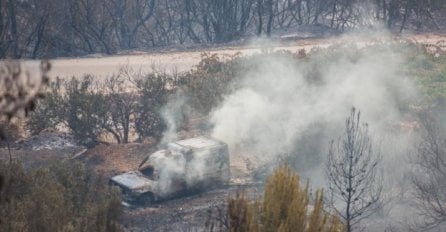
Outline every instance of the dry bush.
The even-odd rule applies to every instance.
[[[94,76],[86,75],[82,79],[73,78],[68,81],[58,79],[51,83],[46,98],[40,101],[36,111],[32,114],[28,124],[31,133],[36,134],[46,129],[53,129],[60,125],[65,125],[82,145],[96,145],[101,134],[111,134],[117,143],[129,143],[129,132],[135,132],[140,138],[151,137],[157,139],[161,138],[166,128],[166,122],[162,115],[163,108],[180,92],[183,97],[188,99],[187,103],[194,112],[206,115],[222,101],[224,95],[228,93],[227,89],[231,80],[235,77],[232,59],[228,62],[221,61],[216,55],[204,55],[202,60],[195,69],[180,76],[157,72],[143,74],[139,73],[131,73],[125,70],[114,76],[106,78],[102,83],[97,82]]]
[[[15,142],[23,137],[23,131],[21,127],[21,123],[18,121],[11,121],[4,119],[5,120],[0,120],[0,133],[1,131],[0,138],[0,147],[7,147],[11,145],[11,143]]]
[[[427,230],[434,228],[440,230],[446,229],[446,211],[445,207],[446,201],[446,132],[445,125],[440,122],[444,120],[444,108],[440,108],[439,112],[421,112],[420,117],[422,136],[420,143],[418,144],[415,162],[416,171],[412,175],[412,180],[414,187],[415,206],[419,209],[419,213],[424,219],[420,229]]]
[[[108,187],[105,182],[94,178],[84,165],[70,161],[53,163],[45,167],[29,172],[25,171],[20,163],[0,163],[0,176],[3,176],[3,184],[4,188],[0,190],[0,231],[117,231],[121,231],[117,221],[121,212],[119,191]]]
[[[191,107],[205,116],[224,99],[223,98],[228,92],[228,86],[232,80],[236,77],[234,74],[234,67],[231,62],[224,62],[215,54],[211,55],[203,54],[202,59],[195,69],[186,74],[181,78],[182,82],[182,86],[185,90],[186,95],[189,99]]]
[[[242,194],[238,194],[235,198],[231,198],[228,203],[229,232],[274,232],[278,231],[283,232],[339,232],[345,230],[344,226],[337,217],[326,212],[323,199],[323,190],[317,190],[313,199],[308,191],[308,182],[305,186],[301,186],[298,175],[287,166],[281,166],[267,180],[265,187],[263,199],[253,202],[248,199]]]
[[[91,146],[98,144],[102,135],[111,134],[117,143],[129,143],[131,132],[136,132],[140,138],[149,137],[160,138],[166,126],[161,116],[161,108],[167,103],[168,97],[171,93],[175,83],[171,82],[171,76],[151,73],[141,76],[137,75],[128,77],[121,74],[110,77],[99,83],[94,76],[86,75],[81,79],[73,78],[67,81],[58,79],[51,83],[46,98],[41,100],[37,108],[28,121],[28,127],[33,134],[37,134],[46,129],[55,129],[59,125],[66,126],[74,136],[80,144]]]
[[[402,53],[408,60],[410,65],[423,65],[427,61],[421,58],[424,49],[408,41],[388,43],[383,42],[372,44],[368,47],[360,48],[345,44],[322,49],[316,49],[306,53],[300,51],[296,54],[284,51],[242,57],[237,54],[231,57],[222,58],[214,54],[203,54],[201,62],[189,72],[176,74],[171,74],[153,71],[145,74],[123,70],[122,72],[105,80],[106,84],[98,88],[97,84],[89,83],[96,77],[90,77],[90,80],[77,80],[76,88],[66,88],[67,83],[52,83],[46,98],[42,100],[30,120],[29,126],[32,132],[37,133],[47,128],[53,128],[60,123],[68,125],[67,120],[71,116],[73,134],[82,128],[86,128],[80,134],[79,138],[89,138],[94,141],[102,133],[111,134],[117,143],[129,143],[129,133],[135,132],[142,141],[145,137],[161,138],[168,124],[163,116],[164,109],[169,108],[170,103],[177,101],[181,106],[171,112],[175,117],[179,117],[177,125],[187,125],[190,118],[206,116],[222,103],[225,97],[237,90],[244,84],[245,78],[260,68],[264,64],[272,60],[290,62],[300,70],[310,84],[319,85],[324,85],[323,73],[327,66],[342,56],[354,63],[371,52],[384,51],[390,48]],[[77,112],[83,112],[82,115],[93,115],[94,117],[75,118]],[[400,108],[405,109],[409,108],[407,102],[403,102]],[[67,89],[66,93],[71,95],[64,97],[60,89]],[[86,89],[82,90],[82,85],[87,85]],[[74,104],[66,104],[69,99]],[[89,113],[90,108],[94,114]],[[409,70],[413,74],[418,74]],[[102,91],[107,93],[97,93]]]
[[[141,138],[148,137],[152,137],[158,139],[161,137],[163,132],[166,128],[166,123],[161,115],[162,107],[166,105],[170,96],[174,93],[176,86],[176,78],[165,73],[151,73],[143,76],[143,77],[134,79],[138,90],[138,102],[135,117],[135,130]]]
[[[120,213],[120,197],[118,191],[110,189],[105,183],[93,178],[84,165],[72,161],[53,163],[44,168],[26,172],[21,164],[13,161],[10,154],[9,162],[0,161],[0,231],[119,231],[117,220]],[[23,73],[19,62],[2,63],[0,75],[1,86],[0,91],[0,118],[8,121],[14,117],[27,116],[28,112],[34,110],[37,99],[42,98],[48,82],[47,73],[49,69],[49,63],[43,61],[39,78],[31,78],[30,73]]]
[[[38,134],[42,131],[46,129],[55,129],[57,125],[63,122],[63,116],[64,108],[62,95],[63,87],[64,89],[63,83],[65,82],[58,78],[50,83],[45,94],[45,98],[40,100],[39,101],[34,111],[30,116],[28,120],[26,125],[29,130],[31,134]]]

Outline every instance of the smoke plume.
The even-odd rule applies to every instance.
[[[410,77],[406,76],[406,45],[389,43],[357,47],[355,42],[313,51],[302,59],[296,60],[290,56],[277,54],[259,55],[255,67],[244,75],[232,94],[226,96],[224,102],[212,113],[211,121],[214,126],[212,136],[228,143],[232,159],[242,156],[256,167],[268,167],[269,171],[274,167],[273,163],[288,162],[305,178],[309,178],[313,186],[325,187],[324,165],[330,141],[342,135],[346,118],[353,106],[361,111],[361,120],[369,125],[375,151],[380,152],[383,158],[381,167],[384,176],[392,176],[384,181],[386,201],[394,200],[398,194],[404,191],[402,185],[408,185],[405,177],[407,170],[407,155],[415,142],[415,136],[408,125],[412,119],[410,108],[418,94]],[[394,202],[383,208],[389,212],[395,207],[404,208],[408,205]]]

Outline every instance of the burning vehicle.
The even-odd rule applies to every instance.
[[[212,138],[200,137],[187,139],[178,141],[167,144],[166,149],[159,150],[148,156],[142,161],[137,170],[128,172],[112,177],[110,181],[112,185],[116,185],[122,190],[124,201],[137,203],[147,205],[159,200],[177,197],[188,193],[192,193],[223,185],[228,183],[230,178],[229,155],[227,144]]]

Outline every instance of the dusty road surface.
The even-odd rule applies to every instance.
[[[92,55],[88,57],[76,58],[61,58],[52,60],[52,69],[50,75],[54,77],[58,76],[64,78],[75,76],[78,77],[88,73],[98,77],[106,77],[118,73],[120,69],[126,67],[136,71],[140,71],[144,72],[149,71],[154,67],[158,70],[170,73],[187,71],[200,62],[203,53],[216,54],[223,58],[227,58],[237,53],[244,55],[248,55],[265,51],[284,50],[296,52],[302,49],[309,50],[315,47],[324,47],[338,43],[345,43],[366,44],[385,39],[396,40],[404,40],[408,39],[420,43],[438,45],[446,50],[446,34],[424,34],[416,35],[415,34],[398,36],[386,35],[349,35],[319,39],[309,39],[291,40],[270,42],[264,41],[253,41],[242,46],[207,48],[195,49],[179,51],[177,50],[172,50],[160,52],[130,52],[124,55],[105,56],[97,55]],[[38,61],[26,61],[25,64],[32,69],[37,67]]]

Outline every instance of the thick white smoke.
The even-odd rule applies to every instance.
[[[360,110],[362,121],[368,123],[374,143],[374,150],[381,152],[383,158],[382,163],[383,176],[392,175],[384,181],[385,201],[394,200],[397,194],[405,190],[401,187],[408,184],[405,178],[407,170],[407,154],[414,144],[414,135],[403,124],[411,121],[407,108],[418,95],[411,78],[407,77],[405,58],[402,51],[391,50],[390,46],[382,45],[376,49],[355,49],[353,44],[318,51],[297,63],[295,59],[271,55],[261,58],[255,69],[246,74],[234,93],[226,97],[224,101],[212,114],[211,120],[214,127],[212,136],[228,143],[231,151],[232,159],[243,155],[245,160],[256,160],[258,166],[266,165],[271,167],[271,161],[281,161],[280,157],[284,154],[293,156],[293,164],[304,178],[309,178],[313,186],[325,187],[324,167],[330,141],[342,135],[345,120],[353,106]],[[327,56],[329,50],[336,50],[336,56]],[[316,66],[319,68],[318,72],[310,70]],[[249,152],[240,153],[240,147]],[[386,209],[391,213],[390,203]],[[317,77],[311,77],[312,73],[317,73]],[[392,207],[398,205],[393,202]]]
[[[285,159],[293,165],[303,178],[309,178],[313,187],[324,187],[326,183],[325,172],[325,160],[331,140],[335,140],[343,134],[345,120],[353,106],[361,111],[361,121],[368,123],[375,151],[380,151],[383,159],[381,165],[384,183],[384,200],[386,204],[379,220],[389,216],[403,220],[407,216],[398,211],[410,212],[408,204],[402,202],[405,198],[398,199],[410,183],[406,177],[409,168],[408,155],[416,142],[416,135],[411,132],[410,126],[413,120],[410,107],[418,95],[413,79],[407,76],[406,46],[397,42],[386,42],[377,46],[363,43],[364,38],[358,35],[348,38],[344,36],[343,40],[351,43],[313,51],[309,55],[301,59],[277,53],[255,55],[248,60],[255,60],[252,68],[242,76],[235,78],[234,92],[224,97],[224,101],[211,112],[210,121],[213,128],[210,135],[229,144],[233,176],[237,174],[233,166],[240,166],[242,161],[247,169],[263,167],[263,169],[271,171],[275,163],[281,162]],[[184,101],[169,106],[164,116],[175,115],[184,111]],[[170,139],[169,134],[175,134],[178,118],[170,117],[170,130],[164,135]],[[198,176],[203,166],[196,165]]]
[[[157,172],[158,177],[159,189],[160,193],[164,194],[168,194],[172,193],[172,186],[174,185],[173,181],[180,179],[184,176],[185,171],[186,163],[185,157],[183,155],[173,151],[161,150],[154,153],[150,156],[150,164],[157,168],[158,174]]]
[[[163,146],[170,142],[177,140],[178,138],[177,130],[178,130],[180,126],[180,122],[185,120],[184,117],[188,113],[188,109],[185,107],[187,100],[182,92],[178,92],[177,94],[173,96],[165,106],[161,109],[161,114],[166,124],[166,129],[163,133],[162,139],[159,143]]]
[[[255,150],[254,154],[261,155],[270,158],[275,155],[291,152],[297,140],[306,136],[306,132],[316,125],[323,123],[331,133],[328,139],[335,139],[341,135],[343,123],[351,108],[355,107],[361,110],[364,121],[369,123],[371,129],[380,137],[403,121],[400,109],[402,102],[416,95],[412,84],[408,78],[404,76],[403,65],[404,59],[397,53],[390,50],[370,51],[366,53],[361,53],[353,59],[348,55],[349,47],[342,47],[338,57],[326,60],[322,52],[302,65],[297,64],[291,59],[268,56],[259,60],[258,69],[251,71],[244,77],[240,88],[231,95],[226,97],[222,105],[214,111],[211,121],[215,125],[212,136],[227,142],[232,149],[246,142]],[[309,79],[307,73],[314,62],[325,62],[317,67],[323,68],[317,80]],[[329,144],[327,140],[311,141],[319,144],[324,147]],[[341,52],[345,49],[345,55]]]

